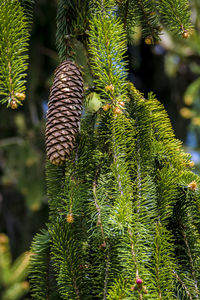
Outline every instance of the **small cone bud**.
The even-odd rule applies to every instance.
[[[122,101],[119,102],[120,106],[124,107],[125,105],[126,104]]]
[[[194,191],[195,190],[197,189],[197,182],[196,181],[192,181],[188,186],[189,189]]]
[[[102,108],[106,113],[110,108],[110,104],[107,104],[103,106]]]
[[[10,103],[11,110],[12,109],[17,109],[18,107],[17,101],[16,100],[12,100]]]
[[[148,290],[147,290],[146,286],[143,286],[143,292],[144,294],[148,294]]]
[[[195,164],[194,161],[190,161],[188,164],[189,167],[194,167]]]
[[[16,93],[15,96],[18,100],[23,101],[25,100],[26,96],[24,93]]]
[[[182,35],[183,38],[187,39],[189,36],[189,32],[186,30],[185,29]]]
[[[108,85],[105,87],[106,91],[110,91],[113,92],[114,91],[114,87],[111,83],[110,85]]]
[[[137,284],[140,285],[141,285],[143,281],[141,280],[143,279],[137,278],[136,281]]]
[[[71,213],[67,215],[66,220],[67,218],[67,223],[73,223],[74,222],[74,218],[72,213]]]
[[[122,113],[121,109],[117,106],[116,108],[115,106],[114,113],[114,114],[118,115]]]

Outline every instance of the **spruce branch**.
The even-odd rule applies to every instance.
[[[141,166],[141,145],[140,136],[138,135],[136,146],[137,152],[136,151],[137,168],[137,177],[136,181],[137,189],[137,193],[138,197],[137,202],[137,212],[138,214],[140,210],[141,194],[142,181]],[[139,133],[138,122],[137,124],[138,118],[137,116],[136,118],[137,130]]]
[[[131,246],[131,250],[132,256],[135,266],[136,278],[139,278],[139,273],[138,266],[136,258],[136,255],[134,247],[133,238],[133,234],[130,228],[128,228],[128,232],[130,240]]]
[[[134,34],[141,23],[140,22],[142,19],[141,11],[139,9],[137,4],[135,0],[128,0],[123,2],[123,1],[119,3],[119,9],[121,17],[124,23],[124,29],[126,32],[128,41],[131,45],[134,40]],[[145,33],[144,36],[146,35]]]
[[[126,43],[125,34],[123,29],[123,25],[120,20],[112,11],[108,11],[105,4],[109,4],[109,1],[103,1],[103,4],[105,11],[102,15],[98,9],[96,15],[92,19],[90,23],[89,42],[89,52],[91,55],[91,68],[95,78],[94,82],[103,99],[112,101],[116,103],[119,96],[122,100],[126,98],[126,71],[124,57],[126,50]]]
[[[25,98],[25,86],[26,80],[25,80],[28,63],[27,61],[28,57],[27,53],[28,49],[30,22],[25,15],[23,8],[21,6],[19,1],[2,0],[0,6],[0,38],[1,42],[0,47],[0,97],[1,95],[0,103],[6,103],[7,101],[7,106],[16,109],[20,105]]]
[[[180,277],[177,273],[177,272],[173,270],[173,273],[178,281],[178,283],[179,281],[181,285],[186,292],[187,296],[188,296],[189,300],[193,300],[193,299],[187,287]]]
[[[65,184],[65,168],[66,167],[53,165],[49,160],[47,160],[46,165],[46,174],[47,194],[49,202],[50,212],[50,221],[54,221],[57,217],[59,213],[63,210],[63,201],[62,201]]]
[[[143,36],[153,43],[154,43],[159,40],[159,36],[160,32],[159,33],[160,26],[158,18],[155,10],[155,6],[152,0],[136,0],[136,5],[137,5],[140,12],[138,10],[138,15],[140,15],[140,21],[142,25],[142,28]]]
[[[154,0],[162,21],[169,29],[170,30],[179,36],[188,38],[190,32],[192,28],[191,17],[191,13],[189,4],[188,0]],[[187,37],[184,33],[189,33]]]
[[[31,288],[33,299],[42,300],[46,299],[47,300],[49,299],[50,276],[49,272],[50,264],[50,236],[48,232],[49,231],[43,230],[41,233],[36,235],[33,241],[32,246],[32,250],[31,248],[32,253],[29,270],[30,276],[29,274],[31,284]]]
[[[131,221],[130,211],[132,211],[133,187],[133,183],[131,182],[131,178],[132,166],[127,159],[128,156],[132,157],[135,146],[135,131],[132,122],[123,114],[117,116],[114,115],[111,121],[111,138],[112,160],[113,158],[112,169],[113,175],[115,179],[115,185],[116,197],[113,209],[113,216],[114,220],[118,223],[119,228],[122,227],[124,231],[127,226]]]
[[[98,216],[97,225],[100,226],[101,233],[103,242],[102,246],[105,248],[106,247],[106,243],[105,236],[102,223],[101,216],[101,208],[98,202],[98,200],[96,190],[97,183],[96,182],[96,177],[95,180],[93,182],[93,193],[95,204],[96,209],[98,213]]]
[[[79,267],[81,265],[80,258],[80,252],[81,246],[79,242],[74,237],[72,233],[72,227],[71,229],[72,224],[68,224],[65,220],[61,221],[60,222],[58,218],[56,224],[52,225],[49,230],[52,238],[51,243],[51,253],[53,265],[55,269],[56,275],[56,279],[60,295],[65,299],[73,298],[78,300],[81,297],[80,292],[80,277],[81,279],[80,273],[81,271]]]
[[[128,232],[130,240],[131,246],[131,251],[133,260],[135,265],[136,279],[136,280],[140,278],[139,274],[138,263],[137,264],[135,249],[134,250],[133,236],[132,232],[130,228],[128,228]],[[138,290],[139,300],[142,300],[143,299],[143,295],[141,290],[140,289]]]
[[[65,57],[75,58],[75,44],[78,39],[84,41],[83,37],[87,36],[88,22],[89,17],[88,0],[72,0],[74,1],[66,0],[59,0],[58,3],[56,21],[57,26],[56,37],[56,44],[58,51],[59,57],[61,62],[67,58]]]
[[[103,299],[106,300],[107,298],[108,286],[109,278],[110,262],[110,252],[108,248],[108,250],[106,260],[105,274],[104,285],[104,294]]]
[[[33,21],[33,10],[35,2],[35,0],[20,0],[21,6],[23,7],[25,15],[26,15],[29,22],[29,26],[31,26]]]
[[[127,0],[124,5],[124,29],[126,32],[127,28],[128,15],[128,11],[129,5],[130,0]]]
[[[185,231],[183,226],[182,226],[181,230],[183,237],[184,242],[186,247],[186,251],[189,259],[189,263],[191,271],[192,279],[194,280],[195,290],[196,297],[198,297],[199,296],[198,283],[195,270],[194,263],[193,264],[193,259],[190,247],[186,233],[186,231]]]
[[[57,10],[56,21],[57,25],[56,38],[56,44],[58,51],[59,56],[61,60],[62,61],[66,59],[67,54],[66,52],[67,48],[67,44],[69,37],[69,30],[67,24],[67,13],[69,12],[70,6],[70,1],[64,0],[59,0]]]
[[[156,234],[154,244],[155,249],[154,252],[154,258],[155,276],[157,292],[158,299],[168,298],[169,300],[172,296],[173,294],[173,277],[172,272],[174,265],[174,260],[173,245],[171,239],[171,235],[165,227],[158,221],[156,227]]]
[[[117,177],[117,181],[119,189],[119,191],[121,195],[122,198],[124,195],[124,193],[122,187],[122,182],[120,177],[119,166],[119,161],[117,156],[116,147],[116,143],[114,135],[113,138],[113,152],[114,164],[116,165]]]

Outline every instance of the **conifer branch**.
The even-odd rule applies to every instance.
[[[169,299],[172,297],[173,293],[173,280],[172,271],[174,267],[174,260],[173,247],[170,234],[164,226],[158,221],[156,225],[156,234],[154,244],[155,249],[154,252],[154,261],[155,275],[157,295],[158,299],[168,298]]]
[[[186,247],[187,253],[189,260],[191,272],[192,277],[195,283],[195,289],[197,298],[199,295],[198,287],[198,283],[195,271],[192,255],[190,247],[188,241],[186,233],[182,225],[182,233],[184,241]]]
[[[76,159],[64,169],[55,166],[47,167],[47,179],[50,210],[49,232],[51,236],[51,250],[48,262],[53,264],[55,276],[60,297],[64,299],[120,299],[124,298],[155,299],[171,299],[175,296],[174,275],[176,279],[176,283],[183,293],[192,299],[193,291],[189,290],[177,274],[172,272],[175,268],[174,257],[176,246],[169,230],[173,221],[175,206],[179,198],[178,187],[182,173],[187,171],[185,164],[186,160],[179,149],[181,144],[176,140],[169,120],[162,106],[151,93],[147,101],[130,83],[130,103],[124,107],[128,92],[127,74],[125,57],[126,49],[126,37],[124,28],[129,26],[130,16],[136,16],[133,23],[140,19],[143,29],[143,35],[148,32],[155,40],[159,38],[159,22],[158,15],[164,15],[161,5],[155,15],[155,4],[158,0],[120,0],[124,10],[125,24],[122,23],[114,0],[91,0],[91,17],[89,39],[89,52],[91,60],[91,70],[94,76],[95,89],[100,93],[102,102],[108,103],[108,110],[100,109],[95,116],[85,115],[83,119],[78,148],[72,160]],[[60,0],[59,4],[57,42],[60,58],[66,56],[66,33],[70,42],[82,34],[79,29],[84,27],[79,19],[87,17],[84,13],[82,18],[77,10],[84,1],[74,0]],[[195,254],[186,238],[185,242],[193,277],[197,278]],[[66,209],[71,213],[73,204],[73,211],[78,212],[75,220],[66,219]],[[73,14],[69,23],[66,17],[66,11]],[[46,298],[51,298],[51,290],[47,288]],[[99,248],[104,251],[97,249],[99,239],[103,241]],[[48,270],[46,270],[46,281],[50,280]],[[93,215],[97,220],[97,224],[93,224]],[[183,269],[187,266],[188,262],[183,262]],[[166,18],[171,18],[168,10]],[[157,160],[161,163],[157,169]],[[41,265],[40,259],[35,265]],[[131,8],[132,3],[137,4]],[[80,210],[84,217],[80,216]],[[88,270],[84,266],[88,264]],[[171,28],[176,25],[170,24]]]
[[[138,196],[138,200],[136,206],[137,204],[137,213],[139,213],[140,207],[141,191],[142,180],[141,169],[140,152],[140,137],[138,136],[136,147],[137,149],[137,153],[136,157],[137,161],[137,188]],[[137,121],[138,121],[136,118],[136,124],[138,124]],[[137,125],[136,125],[137,127],[139,126]]]
[[[185,37],[184,33],[189,33],[192,27],[191,20],[191,14],[188,0],[155,0],[156,5],[157,3],[157,8],[161,18],[161,21],[173,32],[180,36]]]
[[[153,21],[155,24],[156,13],[153,7],[151,0],[136,0],[136,2],[141,11],[142,15],[141,20],[143,27],[143,31],[144,29],[147,33],[147,29],[152,39],[157,40],[159,36],[158,28],[160,27],[156,23],[157,27],[153,26]],[[155,16],[153,20],[152,19],[153,16]],[[146,36],[149,34],[145,33]]]
[[[133,235],[131,230],[129,226],[128,230],[129,238],[130,238],[131,248],[132,257],[135,265],[136,279],[140,278],[139,277],[139,271],[137,262],[136,257],[136,255],[134,247],[133,239]],[[138,290],[139,300],[142,300],[143,298],[142,291],[140,290]]]
[[[97,10],[96,15],[92,19],[90,23],[89,42],[89,52],[91,55],[91,68],[95,78],[94,82],[95,82],[97,89],[102,96],[102,100],[106,102],[110,100],[115,103],[118,97],[122,100],[126,98],[126,92],[127,84],[125,79],[126,77],[126,73],[124,57],[126,50],[126,41],[125,34],[123,29],[123,25],[120,20],[115,14],[114,9],[111,4],[112,1],[103,1],[104,12],[102,15],[101,10]]]
[[[116,151],[115,139],[113,136],[113,150],[114,162],[116,166],[117,176],[117,180],[120,194],[122,195],[120,196],[124,196],[124,193],[122,188],[122,184],[120,176],[119,167],[119,163]]]
[[[33,299],[40,300],[46,299],[47,300],[49,299],[49,281],[50,277],[49,275],[50,259],[49,254],[50,256],[50,236],[48,232],[44,230],[40,233],[42,234],[37,234],[34,239],[32,245],[32,254],[30,264],[30,280],[32,288],[31,290],[32,292]]]
[[[77,283],[76,277],[73,270],[72,269],[73,278],[73,282],[76,295],[76,299],[79,300],[80,299],[80,295]]]
[[[125,9],[124,16],[124,30],[127,30],[127,26],[128,16],[129,0],[126,0],[125,6],[124,11]]]
[[[20,106],[25,98],[25,85],[26,81],[25,79],[26,75],[25,73],[27,69],[28,65],[27,58],[28,60],[27,50],[28,52],[28,46],[27,48],[29,37],[30,21],[26,16],[22,7],[21,6],[19,1],[2,0],[0,6],[0,38],[1,42],[0,49],[0,97],[1,95],[0,103],[6,103],[7,101],[7,106],[11,107],[12,109],[16,109],[20,103]]]
[[[128,228],[128,232],[131,245],[131,250],[132,256],[135,266],[136,274],[136,278],[139,278],[139,273],[138,266],[136,258],[136,254],[135,252],[133,240],[133,236],[132,232],[130,228]]]
[[[108,249],[106,261],[105,275],[104,284],[104,295],[103,299],[105,300],[107,299],[108,283],[109,277],[110,261],[110,253],[109,249]]]
[[[56,21],[57,25],[56,38],[56,44],[58,51],[59,56],[62,62],[65,58],[66,60],[67,52],[66,54],[67,41],[69,34],[67,23],[67,15],[69,8],[69,1],[65,0],[59,0],[57,10]]]
[[[186,293],[189,298],[189,300],[193,300],[193,299],[187,287],[176,272],[173,270],[173,273],[178,281],[179,281],[181,285],[186,292]]]
[[[21,6],[23,7],[25,15],[27,16],[29,22],[29,26],[33,25],[32,24],[33,18],[33,8],[35,1],[36,0],[20,0]]]
[[[80,289],[79,285],[80,277],[80,273],[81,271],[79,267],[81,263],[80,262],[80,241],[76,240],[74,236],[72,235],[72,231],[71,224],[68,224],[65,220],[61,221],[57,220],[56,224],[51,225],[50,232],[52,238],[51,245],[51,252],[53,263],[56,273],[56,279],[60,295],[66,299],[71,298],[80,299]]]
[[[63,196],[65,185],[65,167],[63,166],[59,166],[53,165],[48,159],[46,162],[46,177],[47,191],[47,195],[49,200],[50,214],[50,219],[51,221],[55,221],[59,213],[63,208]]]
[[[98,216],[97,225],[100,226],[101,233],[103,242],[102,246],[105,247],[106,247],[106,243],[103,227],[101,217],[101,209],[98,203],[98,200],[96,191],[96,187],[97,183],[96,182],[96,177],[95,180],[93,182],[93,193],[95,202],[95,206],[98,213]]]
[[[46,275],[46,279],[47,285],[46,283],[47,288],[46,293],[46,300],[49,300],[50,292],[49,287],[49,283],[50,273],[49,275],[50,271],[49,273],[50,261],[50,248],[48,253],[47,260],[47,265],[48,267]]]
[[[83,40],[82,37],[86,37],[88,33],[86,33],[88,25],[88,16],[89,12],[88,5],[89,0],[79,1],[81,0],[59,0],[58,3],[56,19],[57,28],[56,35],[56,44],[58,51],[59,57],[61,61],[65,60],[68,57],[75,59],[76,49],[75,51],[76,45],[76,41],[79,39]]]
[[[156,249],[155,249],[157,261],[156,262],[156,267],[155,265],[156,269],[157,284],[158,294],[158,298],[161,299],[162,299],[162,295],[160,283],[160,277],[159,279],[160,275],[159,273],[160,265],[160,251],[159,247],[160,247],[159,243],[156,243]]]

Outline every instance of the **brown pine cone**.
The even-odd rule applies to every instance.
[[[46,147],[47,155],[49,159],[52,163],[56,165],[60,165],[64,163],[65,159],[70,156],[72,151],[76,145],[76,137],[79,130],[83,98],[83,81],[81,73],[77,65],[73,61],[66,60],[56,69],[54,81],[50,93],[48,107],[46,129],[45,135],[46,141]]]

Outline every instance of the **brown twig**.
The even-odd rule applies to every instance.
[[[47,261],[47,265],[46,280],[47,284],[46,285],[46,300],[49,300],[49,285],[50,269],[49,271],[50,267],[50,246],[48,250]]]
[[[189,298],[189,300],[193,300],[191,295],[188,289],[184,283],[175,271],[173,269],[173,273],[178,281],[180,282],[182,286],[185,290],[187,295]]]
[[[138,265],[137,267],[136,255],[133,242],[133,236],[132,232],[130,228],[128,228],[128,230],[131,246],[131,251],[133,259],[136,269],[136,278],[139,278]]]
[[[105,278],[104,285],[104,295],[103,299],[106,300],[107,298],[107,292],[108,286],[107,288],[108,282],[109,269],[110,265],[110,254],[108,250],[108,252],[106,262]]]
[[[117,179],[119,190],[122,197],[124,195],[122,187],[121,179],[119,173],[119,171],[117,175]],[[117,172],[119,169],[119,164],[117,162],[117,155],[115,149],[114,150],[114,163],[115,161]]]
[[[131,246],[131,251],[132,255],[136,270],[136,279],[139,278],[139,273],[138,266],[136,258],[136,255],[133,242],[133,236],[132,232],[130,228],[128,228],[128,230]],[[142,292],[138,290],[139,300],[142,300],[143,298]]]
[[[198,297],[199,295],[197,283],[197,280],[194,267],[192,255],[189,244],[187,238],[186,233],[182,227],[182,232],[184,241],[186,246],[188,258],[189,258],[191,272],[193,279],[195,282],[195,290]]]
[[[10,96],[11,100],[14,100],[14,92],[13,87],[12,74],[11,76],[12,73],[11,64],[9,60],[8,64],[9,76],[10,90]]]
[[[98,200],[96,192],[96,177],[95,180],[93,182],[93,193],[95,202],[95,206],[97,210],[98,214],[98,218],[97,225],[100,226],[102,236],[104,247],[106,247],[106,244],[104,232],[101,218],[101,209],[98,203]]]

